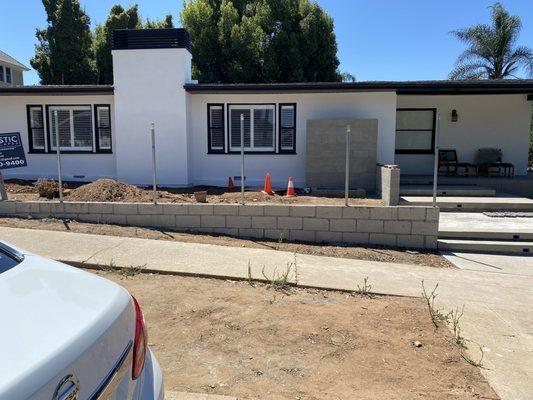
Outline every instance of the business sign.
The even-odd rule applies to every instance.
[[[27,163],[23,146],[21,139],[20,133],[17,132],[13,133],[0,133],[0,170],[27,166]]]

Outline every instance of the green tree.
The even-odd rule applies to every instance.
[[[113,31],[119,29],[136,29],[147,28],[151,29],[166,28],[173,28],[173,19],[172,15],[168,15],[161,21],[152,21],[148,19],[143,27],[141,16],[137,4],[126,9],[120,5],[113,6],[104,24],[97,25],[95,30],[94,51],[96,61],[97,81],[100,84],[113,84],[112,46]]]
[[[523,68],[529,76],[533,76],[533,49],[516,45],[522,26],[520,18],[509,14],[503,7],[501,3],[496,3],[491,7],[491,25],[479,24],[472,27],[451,32],[455,36],[461,41],[467,44],[468,48],[459,56],[455,68],[449,75],[450,79],[496,79],[517,78],[516,74]]]
[[[202,82],[291,82],[314,81],[339,81],[341,77],[337,70],[339,63],[337,56],[337,48],[332,19],[315,3],[308,0],[190,0],[185,3],[181,15],[181,23],[191,34],[193,58],[193,75]]]
[[[97,76],[97,82],[100,84],[109,84],[113,83],[113,74],[111,48],[112,48],[112,35],[114,30],[119,29],[136,29],[142,27],[141,19],[138,10],[138,6],[134,5],[126,10],[121,5],[116,5],[111,8],[110,13],[106,21],[103,25],[96,25],[95,34],[94,50],[96,62]]]
[[[30,62],[33,68],[37,70],[42,84],[86,84],[95,82],[95,74],[94,59],[92,49],[92,37],[90,29],[90,19],[81,8],[78,0],[42,0],[47,16],[48,26],[44,29],[38,29],[36,35],[39,42],[36,46],[35,55]]]
[[[171,14],[167,14],[164,19],[160,21],[152,21],[148,18],[144,26],[145,29],[159,29],[170,28],[174,28],[173,18]]]

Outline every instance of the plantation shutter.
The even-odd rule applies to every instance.
[[[31,137],[31,150],[45,150],[45,144],[44,123],[43,110],[41,106],[30,106],[29,109],[29,130]]]
[[[98,150],[111,150],[112,145],[111,132],[111,123],[110,106],[96,106],[97,123],[98,145]]]
[[[55,150],[56,146],[56,132],[59,133],[60,148],[64,150],[75,151],[93,151],[93,127],[91,106],[52,106],[49,109],[51,148]],[[56,112],[57,114],[57,127],[56,124]]]
[[[232,108],[230,113],[231,123],[231,130],[230,134],[231,138],[231,147],[240,149],[241,145],[240,118],[241,114],[245,115],[244,116],[244,148],[250,148],[251,144],[251,114],[250,109],[246,109]]]
[[[296,106],[293,104],[280,104],[280,152],[293,152],[295,149],[295,139],[296,133],[295,129],[296,125]]]
[[[274,134],[273,136],[274,128],[273,122],[274,120],[274,110],[270,108],[263,109],[254,109],[254,123],[253,142],[254,148],[266,148],[266,150],[272,150],[274,146]]]
[[[224,152],[225,147],[224,120],[224,109],[223,105],[209,105],[208,108],[209,115],[208,116],[209,119],[208,124],[208,135],[209,152]]]

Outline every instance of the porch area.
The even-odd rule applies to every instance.
[[[437,204],[443,211],[506,211],[533,212],[533,172],[526,175],[510,177],[500,176],[460,176],[438,175]],[[432,205],[433,175],[407,175],[401,174],[400,187],[400,202],[404,205]]]

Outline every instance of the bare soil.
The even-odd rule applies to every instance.
[[[434,252],[419,252],[402,249],[364,247],[360,246],[345,246],[323,245],[312,243],[289,243],[281,241],[273,241],[256,239],[252,240],[212,234],[189,233],[155,229],[105,224],[84,223],[71,220],[67,221],[49,218],[41,219],[6,218],[0,216],[0,225],[6,227],[48,230],[115,236],[176,241],[190,243],[202,243],[226,246],[270,249],[295,253],[364,260],[423,265],[432,267],[455,268],[452,264],[439,254]]]
[[[128,277],[98,270],[97,274],[112,280],[128,289],[139,301],[147,319],[149,345],[162,366],[166,389],[188,392],[229,395],[242,399],[370,399],[374,400],[417,399],[499,399],[476,368],[464,361],[446,326],[434,329],[422,299],[394,297],[363,297],[343,293],[292,288],[285,292],[277,291],[267,285],[197,278],[144,274]],[[421,347],[414,347],[414,341],[420,341]]]
[[[109,179],[100,179],[91,183],[85,184],[77,182],[66,182],[64,194],[67,201],[108,202],[152,202],[152,192],[150,188],[136,186]],[[231,204],[240,202],[241,196],[238,189],[230,190],[226,188],[200,186],[196,187],[179,189],[173,188],[160,188],[158,191],[159,203],[172,203],[195,202],[194,192],[201,191],[207,191],[207,203],[224,203]],[[245,193],[245,202],[260,204],[266,203],[271,204],[344,204],[344,199],[341,195],[337,198],[309,195],[300,190],[296,190],[297,197],[284,197],[284,191],[277,192],[273,195],[264,194],[258,189],[248,189]],[[38,193],[34,186],[34,181],[18,180],[5,181],[9,199],[13,200],[32,201],[47,200],[39,197]],[[381,200],[369,198],[362,199],[354,198],[349,200],[351,205],[382,205]]]

